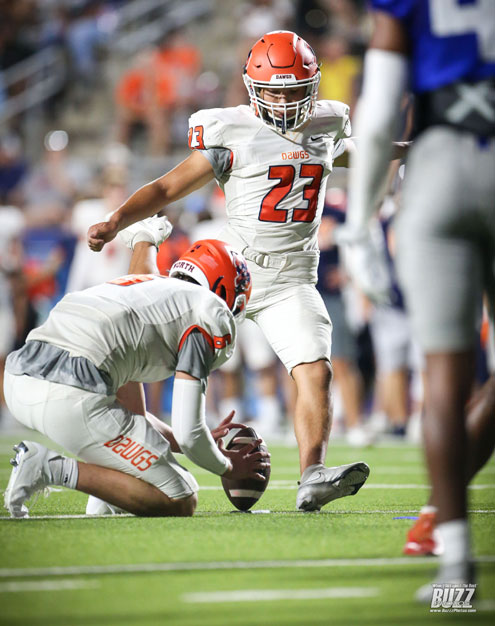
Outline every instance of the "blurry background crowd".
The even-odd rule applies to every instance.
[[[50,309],[66,292],[82,289],[127,272],[130,251],[117,239],[98,254],[90,252],[85,243],[86,229],[112,211],[137,187],[162,174],[187,155],[187,120],[196,109],[249,103],[240,73],[251,45],[266,31],[292,29],[312,44],[321,63],[322,76],[319,97],[347,102],[353,111],[360,86],[362,59],[370,30],[365,0],[15,0],[0,0],[0,378],[7,353],[23,344],[30,329],[44,321]],[[330,180],[320,235],[321,259],[318,285],[333,321],[333,356],[335,403],[334,436],[344,436],[352,446],[370,445],[379,437],[418,439],[422,392],[422,357],[414,343],[398,286],[391,306],[373,306],[348,283],[332,233],[346,218],[346,170],[337,170]],[[208,394],[208,418],[213,424],[235,407],[238,419],[256,421],[263,436],[289,439],[294,390],[290,379],[251,321],[241,327],[236,357],[211,378]],[[214,184],[166,209],[176,228],[159,250],[159,268],[163,274],[193,240],[215,236],[225,219],[222,193]],[[392,276],[394,243],[391,221],[399,205],[404,165],[391,170],[389,189],[381,211],[383,245],[387,248]],[[149,409],[166,420],[170,405],[171,382],[146,386]],[[481,384],[494,365],[486,319],[480,329],[478,380]],[[0,396],[0,430],[14,427]]]

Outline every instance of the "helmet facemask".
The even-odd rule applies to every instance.
[[[274,31],[264,35],[253,46],[244,65],[243,79],[249,94],[251,107],[263,123],[283,133],[301,128],[314,114],[320,77],[320,71],[315,54],[310,45],[295,33],[288,31]],[[295,90],[300,89],[302,94],[286,93],[286,102],[282,102],[275,93],[270,98],[274,102],[269,102],[264,91]]]
[[[249,94],[251,106],[258,117],[266,124],[277,129],[284,134],[288,131],[296,130],[302,127],[312,116],[316,102],[320,77],[320,71],[314,77],[297,81],[294,75],[287,75],[283,79],[281,75],[273,75],[270,82],[255,81],[247,73],[243,73],[243,79]],[[305,86],[305,94],[303,98],[294,102],[270,102],[261,97],[262,90],[279,89],[292,89]]]

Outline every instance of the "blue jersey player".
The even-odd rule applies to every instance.
[[[466,408],[473,386],[477,326],[483,291],[493,312],[495,285],[495,9],[494,0],[372,0],[374,30],[365,61],[365,78],[355,121],[360,150],[355,156],[350,185],[350,202],[346,232],[349,249],[359,249],[368,238],[369,220],[379,201],[387,171],[390,141],[396,131],[399,106],[405,91],[413,91],[416,101],[416,138],[407,160],[402,207],[396,222],[398,270],[415,333],[426,356],[426,381],[424,440],[439,533],[445,545],[436,582],[473,583],[474,575],[470,550],[466,503],[466,483],[493,451],[495,386],[493,377],[487,383],[478,406],[468,414]],[[426,600],[433,594],[430,584],[418,591],[418,599]]]

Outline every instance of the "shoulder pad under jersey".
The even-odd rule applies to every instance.
[[[257,119],[246,105],[236,107],[220,108],[200,110],[192,115],[189,120],[188,142],[191,149],[199,149],[201,150],[220,147],[229,148],[236,142],[236,137],[241,137],[244,132],[248,132],[252,135],[253,130],[252,126]]]
[[[211,296],[197,301],[196,311],[198,319],[197,323],[209,336],[208,340],[215,352],[215,357],[213,369],[217,368],[230,358],[232,354],[235,342],[236,328],[233,315],[223,301],[216,295],[206,292]]]
[[[312,132],[324,132],[329,130],[336,133],[336,139],[351,137],[351,127],[349,115],[351,110],[348,105],[339,101],[329,100],[321,100],[316,103],[315,112],[312,119],[311,128]]]

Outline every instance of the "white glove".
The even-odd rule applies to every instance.
[[[126,246],[132,250],[137,243],[145,241],[154,244],[157,248],[168,238],[172,231],[173,227],[167,217],[158,217],[154,216],[137,222],[131,225],[119,232],[119,236]]]
[[[366,296],[376,304],[386,305],[391,303],[391,291],[392,283],[390,271],[386,259],[384,238],[380,225],[376,220],[371,220],[368,228],[357,230],[344,225],[335,230],[335,239],[340,248],[343,255],[344,265],[351,279],[357,288],[361,290]]]

